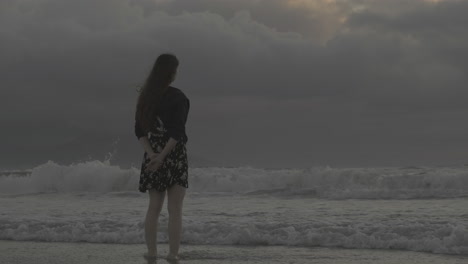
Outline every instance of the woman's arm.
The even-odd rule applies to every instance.
[[[179,99],[170,110],[170,113],[167,121],[165,124],[169,137],[170,137],[177,141],[186,141],[185,125],[187,120],[190,104],[188,99],[184,96]]]
[[[176,146],[178,142],[182,140],[186,140],[185,131],[185,125],[187,118],[189,107],[189,101],[187,98],[186,100],[177,102],[175,107],[173,108],[170,116],[165,125],[169,136],[169,140],[168,141],[161,152],[162,153],[149,153],[151,160],[149,164],[147,165],[147,169],[154,171],[158,169],[162,164],[166,158]],[[141,139],[140,142],[142,142],[144,148],[151,148],[148,140]]]
[[[141,136],[143,137],[139,137],[139,141],[141,144],[143,148],[147,154],[154,154],[154,152],[148,139],[146,136]]]
[[[145,151],[146,153],[150,155],[155,154],[154,150],[152,148],[148,138],[144,134],[142,130],[140,128],[139,123],[137,120],[135,123],[135,133],[141,145]],[[164,159],[172,150],[176,145],[178,141],[172,137],[171,136],[169,140],[166,144],[164,148],[160,154],[159,155],[161,160],[165,160]]]
[[[147,169],[152,171],[156,171],[162,164],[167,155],[169,154],[176,145],[178,141],[171,137],[165,146],[161,153],[157,154],[153,153],[148,155],[150,155],[151,160],[147,166]]]
[[[178,141],[171,137],[167,143],[166,144],[164,148],[159,155],[162,161],[163,159],[171,152],[176,145]],[[146,152],[148,154],[153,154],[155,153],[152,148],[148,139],[146,136],[139,138],[139,141],[143,148]]]
[[[161,153],[158,156],[162,159],[160,160],[164,160],[167,155],[171,152],[176,145],[178,141],[171,137],[169,139]]]

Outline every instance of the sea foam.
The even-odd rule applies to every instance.
[[[206,168],[189,168],[189,191],[196,193],[231,193],[253,195],[300,196],[333,199],[388,199],[455,198],[468,196],[468,167],[412,168],[342,168],[316,167],[304,169],[267,169],[247,167],[230,168],[218,167],[208,167]],[[106,192],[137,191],[140,172],[139,168],[122,169],[118,166],[96,160],[69,165],[60,165],[52,161],[45,163],[34,168],[26,176],[13,174],[5,175],[0,177],[0,194],[16,194],[50,192]]]
[[[390,225],[385,223],[342,225],[330,223],[316,223],[312,222],[304,224],[244,222],[239,221],[202,223],[194,221],[185,221],[182,237],[182,243],[193,244],[238,245],[276,245],[299,246],[318,246],[377,249],[397,249],[450,254],[468,254],[468,228],[462,224],[421,222],[413,223],[394,223]],[[127,244],[144,243],[144,222],[126,223],[108,220],[94,221],[81,220],[45,221],[29,220],[20,222],[5,220],[0,221],[1,226],[0,239],[8,240],[80,242],[119,243]],[[161,218],[160,225],[164,232],[158,232],[158,241],[167,243],[167,218]]]

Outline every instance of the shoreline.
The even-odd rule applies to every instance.
[[[467,263],[468,256],[429,253],[400,250],[378,249],[355,249],[324,247],[261,246],[227,245],[201,245],[181,244],[179,252],[180,259],[177,263],[199,264],[248,263],[291,263],[323,263],[346,264],[398,264],[402,263],[409,264],[460,264]],[[146,251],[146,244],[113,244],[78,242],[53,242],[0,240],[0,263],[8,264],[12,263],[19,264],[27,263],[44,264],[65,263],[69,264],[87,263],[91,264],[98,263],[147,263],[143,256]],[[168,243],[158,243],[158,260],[150,263],[171,263],[165,260],[168,250]]]

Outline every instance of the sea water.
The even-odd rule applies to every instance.
[[[189,168],[189,184],[184,201],[182,243],[197,245],[246,245],[314,247],[336,247],[360,249],[395,249],[434,253],[468,255],[468,167],[455,167],[356,168],[317,167],[304,169],[265,169],[249,167],[229,168],[219,167]],[[124,169],[106,162],[92,161],[68,165],[60,165],[51,161],[26,171],[2,172],[0,178],[0,240],[66,242],[90,242],[132,244],[144,244],[144,220],[148,204],[148,194],[138,192],[139,168]],[[159,218],[158,243],[168,243],[167,230],[168,217],[166,205]]]

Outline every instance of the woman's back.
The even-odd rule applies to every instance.
[[[166,92],[163,96],[163,99],[159,107],[159,116],[165,125],[168,130],[169,136],[179,141],[182,140],[185,144],[188,140],[185,130],[185,126],[187,119],[190,106],[190,101],[183,92],[179,89],[175,87],[170,86]]]

